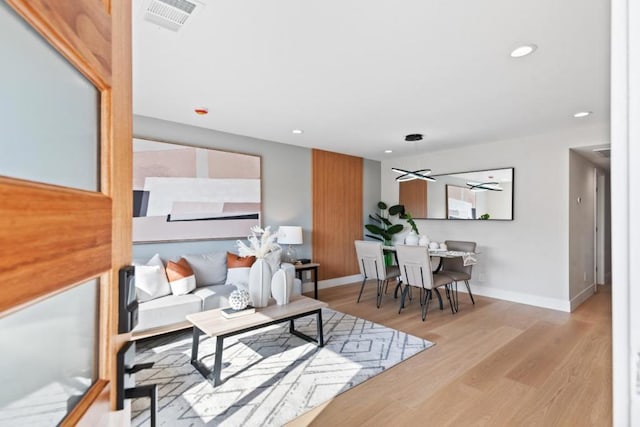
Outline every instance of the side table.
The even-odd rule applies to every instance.
[[[318,300],[318,267],[321,265],[317,263],[308,263],[304,264],[295,264],[296,275],[298,279],[302,280],[302,273],[305,271],[313,271],[314,283],[314,298]]]

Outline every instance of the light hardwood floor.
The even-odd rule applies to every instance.
[[[375,308],[375,285],[369,283],[359,304],[355,304],[359,283],[320,291],[320,297],[333,309],[376,322],[436,342],[435,346],[338,396],[329,402],[294,420],[290,425],[346,426],[351,425],[421,426],[608,426],[612,424],[611,353],[611,295],[609,287],[601,287],[599,292],[570,314],[476,296],[476,306],[471,304],[467,294],[460,292],[460,311],[452,316],[446,302],[442,312],[432,303],[426,322],[421,321],[417,296],[398,316],[398,300],[394,300],[391,291],[385,296],[380,310]]]

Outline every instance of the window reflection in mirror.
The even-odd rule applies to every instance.
[[[435,175],[436,181],[432,182],[420,181],[418,186],[414,181],[400,182],[399,203],[404,205],[414,218],[431,219],[465,219],[488,220],[513,220],[513,191],[514,167],[488,170],[474,171],[439,175]]]

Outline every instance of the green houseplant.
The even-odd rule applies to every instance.
[[[367,237],[383,242],[384,245],[390,245],[392,240],[393,235],[402,231],[404,227],[402,224],[394,224],[389,220],[390,216],[397,215],[402,210],[397,208],[402,205],[396,205],[389,207],[385,202],[381,201],[377,205],[379,212],[369,216],[371,223],[365,225],[366,230],[371,234],[366,234]]]

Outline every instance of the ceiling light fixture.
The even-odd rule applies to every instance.
[[[504,190],[500,187],[498,182],[467,182],[466,184],[470,187],[470,191],[474,192],[491,191],[500,191]]]
[[[304,132],[303,130],[299,129],[296,129],[292,130],[292,133],[295,134],[300,135],[298,134],[303,134]]]
[[[423,135],[421,134],[409,134],[405,136],[405,141],[408,142],[417,142],[422,140],[423,139]]]
[[[401,175],[395,178],[399,182],[412,181],[410,180],[419,179],[429,181],[436,181],[436,179],[428,175],[431,173],[431,169],[425,169],[410,171],[398,168],[392,167],[391,170]]]
[[[537,48],[538,47],[534,44],[530,44],[526,45],[523,45],[516,48],[510,53],[510,56],[514,58],[518,58],[526,56],[532,54]]]
[[[384,153],[389,154],[393,152],[392,150],[388,149],[384,151]]]
[[[573,115],[576,118],[583,118],[588,116],[592,114],[592,112],[590,111],[580,111],[582,112],[578,112]]]
[[[199,115],[207,115],[208,113],[208,108],[204,107],[194,108],[194,112]]]
[[[423,169],[411,171],[406,170],[398,168],[392,167],[391,170],[401,175],[396,177],[396,181],[401,182],[410,181],[416,179],[424,180],[429,181],[436,181],[436,179],[427,175],[431,174],[431,169]],[[405,142],[420,142],[423,138],[423,134],[409,134],[405,136]]]

